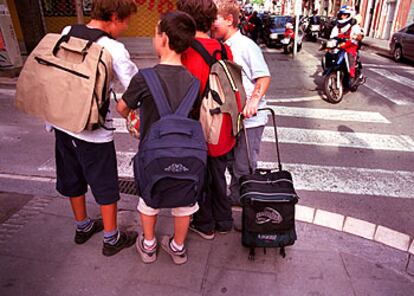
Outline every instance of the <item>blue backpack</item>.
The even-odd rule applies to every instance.
[[[139,70],[146,81],[161,118],[151,126],[139,146],[138,152],[134,158],[134,172],[138,193],[144,200],[147,205],[153,208],[170,208],[190,206],[200,200],[203,192],[207,161],[207,146],[200,122],[187,117],[199,95],[199,81],[194,78],[192,85],[181,102],[177,110],[173,113],[163,90],[159,79],[153,68]]]

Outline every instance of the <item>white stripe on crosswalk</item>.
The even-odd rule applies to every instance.
[[[331,192],[364,195],[384,196],[400,198],[414,198],[414,172],[406,171],[393,171],[377,169],[372,169],[349,167],[335,167],[302,164],[287,164],[282,167],[293,174],[296,189],[301,190],[314,191]],[[262,162],[258,161],[258,167],[263,168],[277,168],[277,164],[270,162]]]
[[[0,95],[13,96],[15,96],[16,90],[14,89],[0,89]]]
[[[414,141],[411,137],[402,135],[401,136],[358,132],[349,132],[322,130],[292,128],[278,127],[278,133],[279,141],[282,143],[286,143],[306,145],[313,145],[348,148],[359,148],[375,150],[401,151],[406,152],[414,152]],[[263,136],[262,141],[267,142],[274,142],[275,140],[274,131],[272,127],[266,127]]]
[[[414,172],[406,171],[393,171],[378,169],[357,168],[353,167],[324,166],[304,164],[297,163],[297,164],[288,163],[283,165],[283,168],[291,172],[295,183],[295,189],[300,190],[364,195],[381,196],[399,198],[414,198]],[[133,177],[133,170],[131,161],[135,153],[131,152],[117,152],[118,170],[119,177]],[[41,171],[54,171],[54,161],[50,160],[38,169]],[[263,168],[277,168],[277,164],[273,162],[264,162],[258,161],[258,167]]]
[[[393,81],[408,87],[414,89],[414,80],[407,78],[407,77],[396,74],[384,69],[375,69],[371,68],[370,71],[374,72],[382,76],[387,79],[389,79]]]
[[[266,101],[269,103],[288,103],[297,102],[314,101],[318,101],[322,100],[322,97],[320,96],[299,97],[289,98],[275,98],[266,96]]]
[[[300,117],[305,118],[310,118],[326,120],[341,121],[369,122],[374,123],[390,123],[384,116],[377,112],[373,112],[350,110],[326,109],[316,108],[312,108],[290,107],[270,105],[268,106],[273,109],[278,116]]]
[[[360,148],[376,150],[384,150],[410,152],[414,152],[414,140],[408,136],[402,136],[379,134],[352,132],[343,132],[337,131],[319,130],[292,128],[279,127],[278,130],[279,141],[282,143],[314,145],[349,148]],[[116,133],[128,133],[124,119],[114,118],[113,124],[116,129]],[[274,142],[275,140],[274,131],[272,127],[266,127],[263,136],[262,141],[267,142]]]
[[[403,66],[399,64],[371,64],[363,63],[363,67],[372,68],[390,69],[404,70],[408,70],[409,71],[413,70],[413,67],[405,66]]]
[[[367,82],[361,87],[365,87],[369,89],[384,98],[390,101],[395,104],[400,105],[409,105],[414,104],[414,100],[403,94],[402,94],[393,87],[392,86],[390,87],[385,85],[376,79],[372,77],[368,77]]]

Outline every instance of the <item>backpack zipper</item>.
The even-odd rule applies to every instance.
[[[34,57],[36,61],[40,64],[48,66],[52,66],[64,71],[68,72],[77,76],[85,79],[89,79],[89,76],[87,76],[81,73],[77,72],[73,70],[68,69],[56,64],[49,61],[43,59],[39,57]]]
[[[252,195],[252,194],[256,195],[269,196],[290,196],[298,198],[299,197],[295,194],[283,193],[272,193],[254,192],[247,192],[240,196],[240,199],[248,195]],[[290,202],[292,201],[290,200],[285,199],[283,200],[267,200],[255,198],[251,198],[251,200],[257,201],[277,203]]]
[[[287,179],[280,179],[276,180],[268,180],[264,181],[256,180],[248,180],[243,182],[240,186],[244,186],[244,185],[249,183],[264,184],[271,184],[281,182],[287,182],[293,185],[293,182],[291,180]]]

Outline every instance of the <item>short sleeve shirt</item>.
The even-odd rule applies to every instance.
[[[137,66],[131,61],[129,53],[122,43],[106,36],[97,39],[97,43],[102,46],[111,54],[113,71],[115,75],[119,80],[125,89],[127,87],[131,79],[138,71]],[[105,126],[109,129],[100,128],[95,130],[85,130],[79,133],[72,133],[56,126],[54,127],[78,139],[94,143],[104,143],[113,141],[114,133],[110,128],[112,128],[112,118],[111,111],[109,108],[106,118]],[[66,34],[70,32],[71,27],[69,26],[63,29],[62,34]]]
[[[141,73],[137,73],[133,78],[122,98],[130,109],[142,108],[142,113],[141,124],[143,125],[143,129],[141,137],[143,139],[148,131],[152,124],[160,119],[160,116],[150,91]],[[192,84],[194,77],[183,66],[158,64],[154,68],[156,73],[160,79],[161,85],[170,105],[172,112],[176,110]]]
[[[234,61],[242,67],[242,73],[243,85],[246,92],[247,100],[250,100],[255,86],[256,79],[263,77],[271,77],[270,72],[261,50],[259,46],[249,38],[241,34],[239,30],[225,42],[230,48],[233,54]],[[267,123],[268,114],[265,112],[259,112],[257,116],[252,117],[244,121],[245,126],[249,128],[264,125]],[[265,96],[259,102],[259,108],[265,108],[266,106]]]

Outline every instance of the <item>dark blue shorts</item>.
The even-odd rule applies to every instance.
[[[55,129],[56,145],[55,144],[57,181],[56,190],[64,196],[73,197],[81,196],[87,192],[87,185],[89,185],[97,203],[101,205],[106,205],[115,203],[120,199],[117,168],[117,162],[115,149],[113,141],[106,143],[92,143],[80,140],[69,135],[59,130]]]

